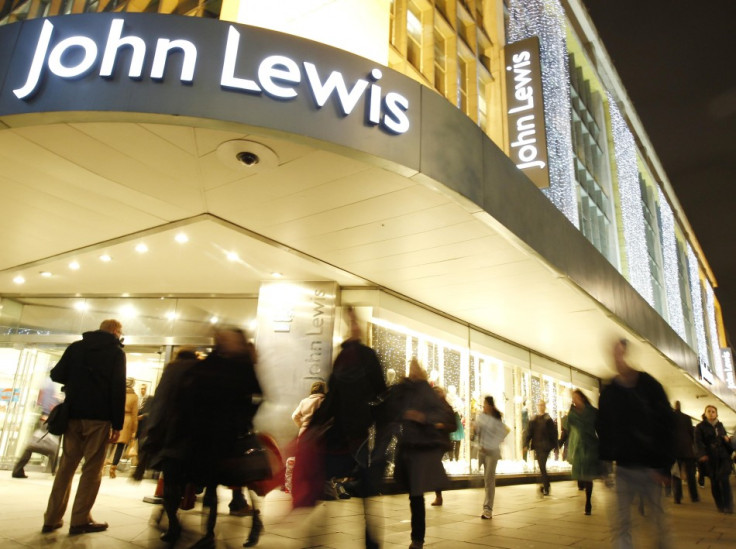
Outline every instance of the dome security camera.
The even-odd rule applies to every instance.
[[[259,163],[260,160],[258,155],[252,152],[248,151],[242,151],[236,154],[236,159],[242,164],[247,167],[252,167]]]

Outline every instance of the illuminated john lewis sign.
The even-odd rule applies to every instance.
[[[326,106],[332,97],[340,114],[345,117],[354,112],[361,99],[365,100],[365,124],[379,127],[391,134],[403,134],[409,130],[409,101],[404,95],[392,91],[385,94],[378,83],[384,75],[380,69],[374,67],[367,76],[348,83],[341,72],[321,70],[313,61],[295,59],[287,55],[267,55],[258,63],[254,74],[238,74],[239,56],[248,49],[241,32],[230,24],[222,57],[219,61],[219,85],[222,91],[261,95],[284,101],[295,99],[306,90],[318,110]],[[201,60],[198,45],[189,39],[158,37],[153,48],[149,48],[144,38],[132,33],[124,33],[125,21],[122,17],[111,20],[104,45],[89,36],[78,34],[55,40],[55,25],[48,19],[44,20],[33,50],[33,55],[22,85],[12,90],[17,99],[29,101],[41,92],[43,79],[50,75],[70,81],[88,76],[96,72],[99,78],[112,80],[123,57],[129,58],[127,77],[138,82],[147,78],[155,82],[163,82],[166,72],[175,70],[167,67],[172,57],[177,57],[178,79],[184,86],[196,82],[198,64]],[[144,74],[145,66],[149,66],[148,74]]]
[[[542,86],[538,39],[533,37],[509,45],[505,47],[507,107],[509,134],[510,156],[519,169],[523,171],[539,188],[549,188],[549,176],[542,90]]]

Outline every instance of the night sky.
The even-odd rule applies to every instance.
[[[721,304],[726,328],[731,344],[736,344],[736,259],[734,245],[736,234],[736,51],[736,0],[707,0],[700,2],[677,0],[583,0],[649,137],[711,267],[718,283],[716,294]]]

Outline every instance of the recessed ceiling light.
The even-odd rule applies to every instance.
[[[52,273],[48,271],[42,271],[38,274],[41,274],[39,275],[45,278],[48,278],[52,276]]]
[[[212,316],[209,320],[210,323],[212,324],[216,324],[219,320],[220,319],[216,316]]]
[[[130,296],[130,294],[126,292],[121,294],[121,297],[126,298]]]
[[[233,262],[238,260],[239,258],[238,254],[235,252],[228,252],[227,254],[227,258],[228,260]]]
[[[148,246],[144,243],[138,243],[135,248],[136,252],[143,254],[144,253],[148,252],[149,250]]]
[[[89,307],[88,303],[85,301],[79,301],[74,304],[74,308],[79,311],[86,311],[90,308]]]
[[[100,256],[99,259],[104,262],[109,262],[112,260],[111,256],[107,254],[104,254]]]
[[[166,313],[166,318],[169,320],[174,320],[178,318],[178,316],[176,312],[174,311],[170,311]]]
[[[135,308],[131,305],[123,305],[125,306],[121,307],[119,311],[120,315],[126,318],[131,318],[137,316],[137,312]]]
[[[25,282],[25,278],[23,277],[24,276],[18,275],[12,279],[15,284],[24,284]]]
[[[189,241],[189,240],[188,236],[184,233],[179,233],[175,236],[175,240],[179,243],[185,243]]]
[[[278,272],[274,272],[272,273],[271,273],[274,278],[282,278],[284,275],[282,273]]]
[[[69,263],[68,267],[72,270],[77,270],[80,268],[80,264],[76,261],[73,261]]]

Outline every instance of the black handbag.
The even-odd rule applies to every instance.
[[[216,479],[218,484],[234,487],[245,486],[252,482],[271,478],[273,474],[266,450],[259,441],[257,433],[251,432],[238,436],[232,454],[220,459],[217,466]]]
[[[66,402],[61,402],[54,407],[49,414],[45,422],[48,432],[53,435],[63,435],[67,429],[69,417],[69,409]]]

